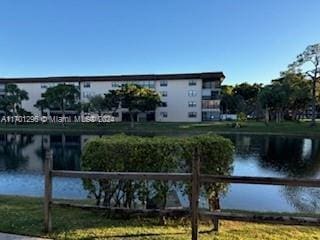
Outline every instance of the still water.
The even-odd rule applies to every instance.
[[[44,149],[49,146],[54,151],[54,169],[73,170],[79,170],[81,150],[87,140],[96,136],[84,135],[41,135],[19,134],[0,134],[0,194],[38,196],[43,196],[43,175]],[[241,135],[222,135],[231,139],[235,146],[233,167],[234,167],[233,175],[311,178],[320,178],[320,139],[284,136]],[[228,192],[221,200],[222,208],[267,211],[308,212],[320,212],[320,189],[311,188],[257,185],[231,184]],[[54,197],[79,199],[87,197],[87,193],[83,188],[81,179],[55,178],[53,187]],[[182,201],[184,197],[180,196]]]

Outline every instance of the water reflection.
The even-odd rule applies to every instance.
[[[24,154],[23,153],[27,146],[31,144],[33,142],[32,140],[32,136],[28,135],[21,135],[13,134],[11,135],[7,134],[4,134],[0,135],[0,170],[17,170],[22,168],[26,168],[29,158],[29,156]]]
[[[274,136],[230,135],[224,135],[232,140],[236,147],[235,162],[235,170],[234,175],[274,176],[278,177],[313,178],[320,178],[320,140],[307,138],[295,137]],[[271,203],[279,203],[275,196],[283,196],[289,206],[291,206],[295,211],[304,212],[320,212],[320,188],[295,187],[287,186],[261,186],[265,191],[260,192],[260,198],[263,199],[270,198],[274,199]],[[231,191],[242,193],[250,187],[243,187],[240,185],[233,185]],[[252,195],[258,193],[257,188],[251,186],[254,190],[249,193]],[[265,210],[271,211],[275,208],[271,207]],[[244,205],[243,208],[250,208],[252,207]],[[261,203],[257,198],[256,204]]]
[[[54,169],[69,170],[80,170],[80,165],[81,145],[82,147],[81,139],[86,138],[81,136],[55,135],[46,135],[4,134],[0,134],[0,170],[5,171],[30,171],[41,172],[43,168],[43,164],[46,149],[49,148],[53,150],[53,163]]]
[[[320,192],[319,188],[310,188],[296,187],[286,186],[288,187],[283,187],[283,193],[286,197],[287,200],[290,205],[294,207],[297,211],[302,212],[310,212],[308,213],[320,212]]]
[[[236,152],[236,157],[243,159],[256,158],[259,167],[266,170],[269,169],[279,175],[287,177],[315,178],[320,171],[320,139],[314,139],[295,137],[273,136],[247,135],[222,135],[232,140],[231,141],[235,144]]]
[[[54,169],[79,170],[81,150],[87,140],[96,136],[82,135],[63,135],[59,134],[45,135],[17,134],[0,134],[0,194],[42,195],[43,187],[41,178],[46,147],[50,147],[53,151],[54,163]],[[235,145],[234,168],[233,175],[264,176],[311,178],[320,178],[320,139],[311,138],[253,135],[222,135],[232,140]],[[255,210],[278,211],[320,212],[320,189],[311,188],[251,185],[237,185],[233,184],[226,196],[222,201],[222,207],[227,208]],[[56,197],[84,198],[86,194],[82,187],[81,182],[77,179],[55,179],[54,193]]]

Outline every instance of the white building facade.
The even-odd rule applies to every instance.
[[[34,106],[48,87],[54,86],[61,83],[68,84],[73,84],[79,88],[80,94],[80,101],[84,103],[89,101],[92,96],[105,94],[110,90],[119,88],[121,84],[130,83],[138,84],[142,86],[154,89],[159,93],[161,97],[162,105],[155,110],[155,112],[138,114],[137,119],[154,120],[158,122],[191,122],[212,121],[220,119],[220,87],[222,82],[225,77],[222,72],[207,72],[205,73],[162,74],[136,75],[99,76],[61,77],[33,78],[4,78],[0,79],[0,96],[2,92],[1,90],[6,83],[13,83],[17,84],[19,88],[27,91],[29,95],[29,100],[22,102],[22,106],[25,110],[30,112],[35,115],[41,115],[40,110]],[[126,109],[120,109],[118,112],[118,121],[127,120]]]

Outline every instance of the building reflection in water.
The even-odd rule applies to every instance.
[[[222,135],[232,140],[236,148],[234,164],[236,175],[288,177],[307,178],[320,178],[320,140],[313,138],[257,135]],[[26,179],[20,181],[29,181],[35,184],[33,179],[42,179],[40,176],[43,170],[43,166],[45,154],[45,150],[49,147],[53,150],[54,164],[54,169],[73,170],[79,170],[81,165],[80,160],[81,150],[89,138],[97,137],[93,135],[84,135],[54,134],[48,135],[14,134],[0,134],[0,188],[5,188],[10,177],[10,184],[19,184],[13,179]],[[233,203],[232,208],[236,208],[241,201],[244,191],[253,196],[267,199],[271,198],[280,201],[287,202],[291,209],[306,212],[320,212],[320,189],[299,187],[280,187],[272,191],[271,188],[261,185],[257,189],[243,185],[233,185],[229,201]],[[69,187],[81,191],[81,180],[74,183],[80,184]],[[11,185],[9,193],[11,194],[15,186]],[[264,189],[263,193],[266,196],[255,196],[261,194],[261,189]],[[5,189],[0,189],[1,193],[6,194]],[[77,192],[73,192],[70,196],[77,196]],[[283,206],[284,210],[290,210],[288,206]],[[84,193],[79,193],[79,197],[85,195]],[[70,182],[65,181],[66,185],[70,185]],[[17,191],[21,191],[17,185]],[[257,205],[262,204],[257,201]]]

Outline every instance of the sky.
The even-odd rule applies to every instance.
[[[244,82],[252,83],[257,82],[266,84],[279,75],[308,45],[320,42],[319,14],[320,0],[160,0],[33,0],[0,0],[0,77],[13,77],[85,75],[176,73],[223,71],[226,76],[225,84],[234,84]]]

